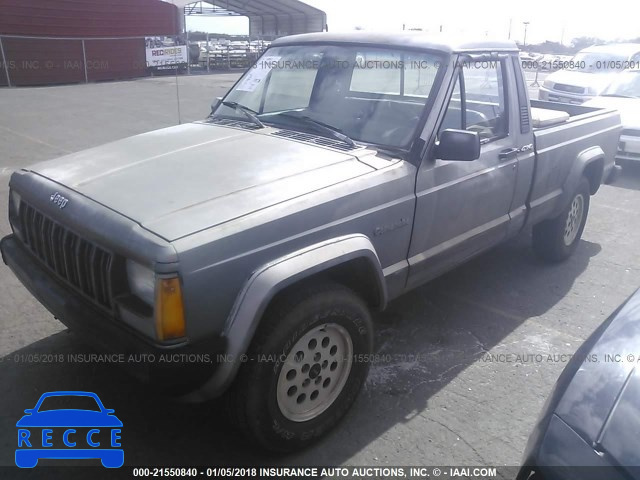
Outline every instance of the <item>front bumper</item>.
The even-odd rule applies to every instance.
[[[215,373],[219,360],[226,351],[227,343],[225,337],[215,336],[196,343],[185,342],[174,345],[163,345],[155,343],[121,322],[111,317],[87,301],[49,272],[14,236],[10,235],[2,239],[0,246],[3,260],[35,298],[49,310],[62,323],[92,346],[101,352],[124,355],[125,362],[116,362],[135,377],[169,393],[178,395],[199,387]]]
[[[567,92],[560,91],[549,89],[541,85],[538,95],[540,101],[541,100],[562,103],[566,103],[570,104],[579,105],[595,97],[594,96],[588,95],[582,95],[574,94]]]
[[[636,162],[640,163],[640,136],[631,135],[627,135],[623,132],[620,137],[618,148],[616,155],[616,162],[621,164],[624,163]]]

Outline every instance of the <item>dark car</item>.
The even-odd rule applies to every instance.
[[[640,479],[640,289],[603,323],[582,345],[563,371],[547,401],[537,424],[529,438],[518,480],[589,479]]]

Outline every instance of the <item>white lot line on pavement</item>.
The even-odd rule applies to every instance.
[[[32,142],[40,144],[53,149],[61,151],[65,153],[73,153],[73,152],[62,147],[55,145],[49,143],[38,139],[20,132],[15,131],[3,125],[0,125],[0,129],[4,130],[15,136],[19,136]]]

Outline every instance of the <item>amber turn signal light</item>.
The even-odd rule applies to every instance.
[[[185,337],[186,333],[184,314],[184,308],[180,281],[177,276],[172,278],[160,278],[157,280],[156,293],[156,328],[157,338],[161,341],[170,340]]]

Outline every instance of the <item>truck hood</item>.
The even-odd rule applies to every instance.
[[[640,98],[606,97],[596,97],[584,103],[585,106],[589,106],[601,108],[609,108],[618,110],[620,114],[623,127],[633,129],[640,129]]]
[[[197,122],[146,133],[35,165],[29,170],[71,189],[137,222],[150,231],[170,241],[229,221],[294,198],[373,171],[373,167],[361,162],[354,155],[273,135],[278,130],[271,128],[251,131]]]
[[[555,84],[557,83],[569,85],[586,88],[593,88],[597,94],[601,93],[610,83],[614,74],[601,72],[589,72],[577,70],[560,70],[549,75],[547,79]]]

